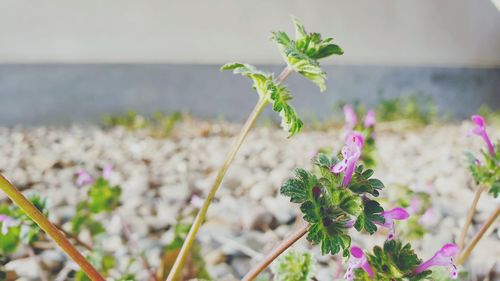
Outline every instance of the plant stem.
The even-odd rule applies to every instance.
[[[166,280],[169,281],[174,281],[180,273],[185,259],[193,243],[199,229],[204,220],[209,207],[228,169],[251,128],[252,128],[257,118],[268,103],[268,100],[264,97],[260,97],[256,105],[238,135],[237,138],[226,157],[225,161],[220,169],[214,182],[210,189],[208,194],[192,225],[180,251],[170,272]],[[286,79],[290,74],[292,70],[288,65],[280,74],[276,80],[277,83],[280,83]]]
[[[500,214],[500,206],[498,206],[494,213],[490,216],[484,224],[479,231],[474,237],[470,243],[462,252],[457,262],[459,265],[464,263],[470,255],[478,243],[482,238],[491,225],[493,224]]]
[[[467,236],[468,230],[470,226],[476,210],[478,202],[482,193],[485,189],[485,187],[483,186],[479,186],[476,190],[473,200],[468,212],[465,223],[462,230],[458,243],[458,247],[462,250],[465,243],[465,240]]]
[[[309,226],[308,224],[303,224],[303,225],[283,241],[268,254],[264,258],[264,259],[247,273],[241,281],[251,281],[255,279],[259,274],[267,268],[269,264],[273,261],[287,249],[303,236],[307,233]]]
[[[55,242],[69,257],[74,260],[92,281],[106,281],[99,273],[84,257],[67,239],[32,203],[28,200],[2,175],[0,175],[0,187],[14,203],[40,227],[46,234],[52,238]]]
[[[76,235],[70,232],[65,230],[62,226],[58,224],[54,224],[54,226],[60,230],[62,232],[68,237],[74,240],[75,243],[85,248],[90,251],[94,251],[93,250],[92,246],[83,241]]]

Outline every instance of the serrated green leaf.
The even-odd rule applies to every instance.
[[[239,74],[245,76],[249,78],[253,81],[253,87],[261,98],[269,99],[270,94],[268,91],[268,87],[269,81],[272,81],[272,74],[267,73],[259,70],[254,66],[249,64],[246,64],[235,62],[231,63],[227,63],[221,67],[221,71],[229,70],[233,70],[233,74]]]
[[[356,230],[360,231],[364,230],[371,234],[375,233],[377,229],[375,222],[383,223],[384,219],[380,213],[384,211],[384,210],[377,201],[371,200],[365,200],[364,205],[363,212],[359,214],[356,221],[354,226]]]
[[[278,46],[284,58],[292,69],[310,80],[320,88],[320,91],[324,91],[326,88],[325,82],[326,78],[326,74],[321,68],[317,60],[334,54],[340,55],[344,53],[339,46],[329,43],[333,40],[329,38],[322,40],[320,35],[317,33],[307,33],[303,25],[296,19],[294,19],[295,31],[296,39],[292,41],[286,33],[279,31],[272,33],[272,39]]]
[[[288,90],[284,87],[273,82],[268,82],[268,91],[270,94],[270,99],[273,105],[273,110],[280,114],[282,121],[281,126],[285,131],[289,132],[289,136],[293,136],[301,130],[303,123],[297,114],[294,108],[288,103],[292,98]]]

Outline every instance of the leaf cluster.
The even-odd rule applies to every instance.
[[[83,229],[87,229],[93,236],[104,232],[105,230],[103,226],[99,221],[95,219],[95,215],[100,213],[113,211],[119,205],[121,193],[121,186],[111,186],[109,182],[103,178],[99,178],[90,188],[88,192],[88,199],[80,202],[76,208],[76,214],[71,221],[72,225],[72,233],[78,233]]]
[[[493,195],[496,199],[500,193],[500,141],[495,146],[495,155],[491,155],[487,152],[483,150],[482,153],[484,157],[484,163],[478,164],[476,158],[470,153],[466,153],[467,158],[469,163],[469,169],[476,183],[476,184],[484,186],[489,188],[489,193]]]
[[[35,223],[16,205],[0,205],[0,214],[9,216],[17,222],[17,225],[9,227],[7,234],[0,233],[0,253],[7,255],[14,252],[21,242],[27,245],[30,245],[39,240],[41,232],[39,226]],[[39,195],[36,194],[28,196],[28,199],[40,212],[46,216],[48,216],[48,210],[46,206],[46,200],[42,198]],[[0,225],[4,223],[0,223]]]
[[[286,253],[273,263],[272,270],[274,276],[273,281],[306,281],[311,280],[312,276],[313,266],[314,261],[310,253],[303,253],[291,250]]]
[[[319,87],[321,92],[326,89],[326,74],[319,65],[318,60],[334,54],[340,55],[344,53],[341,48],[333,43],[331,38],[322,39],[320,33],[307,33],[304,27],[298,20],[294,19],[296,34],[296,39],[292,40],[285,32],[278,31],[272,33],[272,38],[278,45],[284,58],[291,69],[299,73],[309,79]],[[228,70],[232,70],[236,74],[240,74],[249,78],[253,81],[253,87],[257,92],[261,100],[263,100],[273,105],[273,110],[281,116],[281,124],[284,130],[288,132],[289,136],[293,136],[301,130],[303,123],[297,114],[295,109],[290,105],[291,95],[280,79],[275,79],[273,74],[262,71],[251,65],[235,62],[226,64],[221,67],[221,71]]]
[[[326,86],[325,82],[326,78],[326,74],[321,68],[318,60],[333,55],[343,55],[343,50],[337,45],[332,43],[333,39],[329,38],[323,39],[319,33],[307,33],[302,23],[296,19],[294,19],[295,31],[295,40],[292,40],[288,34],[281,31],[272,32],[272,39],[278,46],[284,58],[292,69],[310,80],[320,88],[320,91],[326,91]]]
[[[358,166],[356,170],[350,185],[346,188],[341,185],[342,180],[341,176],[330,171],[331,167],[339,161],[337,157],[329,157],[321,153],[316,156],[313,162],[315,168],[312,173],[303,169],[297,169],[294,177],[285,181],[280,190],[281,194],[290,197],[290,202],[299,203],[304,220],[310,223],[307,238],[312,244],[321,244],[322,254],[336,254],[342,250],[344,256],[348,256],[351,239],[347,232],[355,220],[355,228],[359,231],[365,230],[372,235],[378,228],[373,222],[383,222],[384,218],[380,214],[384,209],[374,200],[368,198],[372,196],[378,196],[378,190],[384,187],[378,179],[372,179],[373,171],[369,169],[365,171],[362,166]]]
[[[161,138],[165,138],[171,136],[175,126],[183,117],[181,113],[177,112],[173,112],[169,114],[165,114],[161,112],[155,112],[152,117],[139,115],[136,111],[130,110],[124,114],[118,115],[110,115],[102,117],[102,123],[108,127],[122,127],[130,131],[134,131],[147,129],[152,137]]]
[[[368,274],[361,269],[355,270],[356,280],[393,280],[398,281],[407,280],[412,281],[425,280],[432,272],[428,270],[416,275],[413,272],[422,261],[416,254],[409,243],[405,244],[398,240],[386,240],[383,247],[377,246],[373,248],[372,253],[367,256],[369,262],[375,274],[374,278],[369,278]]]
[[[288,132],[292,136],[299,132],[303,125],[303,123],[296,113],[295,109],[288,102],[293,98],[287,88],[274,80],[273,74],[268,73],[258,70],[253,65],[238,63],[229,63],[222,66],[220,70],[233,70],[233,73],[243,75],[253,80],[253,87],[257,92],[260,98],[272,104],[273,110],[279,114],[282,120],[281,124],[284,130]]]

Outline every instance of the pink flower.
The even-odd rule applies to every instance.
[[[9,228],[16,225],[16,224],[13,218],[9,216],[1,214],[0,215],[0,222],[2,222],[1,234],[6,235],[8,232]]]
[[[375,111],[373,110],[369,110],[366,115],[364,121],[364,127],[367,128],[374,126],[376,122],[375,113]]]
[[[366,257],[366,256],[361,248],[354,246],[350,248],[351,256],[347,270],[344,277],[345,279],[350,281],[354,280],[354,270],[360,268],[362,268],[369,276],[371,279],[374,275],[374,273]]]
[[[408,209],[409,213],[414,214],[419,213],[422,208],[422,200],[417,196],[415,196],[411,199],[410,204]]]
[[[347,130],[351,130],[356,126],[357,122],[357,116],[355,112],[351,106],[347,104],[343,107],[346,125]]]
[[[77,177],[76,182],[77,186],[81,187],[86,185],[91,184],[95,181],[94,180],[91,175],[87,172],[83,170],[82,170],[77,173]]]
[[[375,221],[376,224],[380,225],[389,229],[390,231],[387,239],[390,240],[394,239],[395,235],[395,220],[405,220],[409,218],[409,214],[405,209],[400,207],[397,207],[393,209],[388,211],[384,211],[380,214],[384,217],[385,220],[384,223],[379,222]]]
[[[356,134],[356,132],[351,132],[346,139],[346,145],[342,149],[342,153],[343,159],[331,168],[332,172],[337,174],[343,172],[344,172],[344,177],[342,183],[343,186],[348,186],[351,180],[355,170],[357,162],[361,154],[361,150],[363,143],[363,138],[361,134]]]
[[[439,222],[440,218],[440,217],[436,212],[434,208],[430,208],[428,209],[427,209],[419,220],[419,223],[424,226],[428,228],[429,228],[435,225]]]
[[[103,167],[102,176],[104,179],[109,180],[113,172],[113,168],[111,164],[107,164]]]
[[[361,149],[364,144],[364,138],[363,134],[357,131],[350,131],[346,136],[345,140],[346,144],[355,143]]]
[[[424,262],[418,266],[414,273],[417,274],[422,272],[433,266],[446,266],[450,268],[450,275],[452,279],[457,279],[458,275],[457,267],[453,264],[453,258],[459,251],[459,247],[454,244],[448,243],[443,246],[439,251],[435,253],[433,257],[425,262]]]
[[[486,123],[483,117],[479,115],[473,115],[471,118],[472,122],[476,125],[476,127],[470,130],[468,134],[469,136],[473,134],[477,135],[483,138],[483,139],[486,143],[490,154],[492,157],[495,154],[494,147],[486,131]]]

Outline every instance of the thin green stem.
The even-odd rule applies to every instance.
[[[252,128],[259,115],[268,103],[267,99],[263,97],[260,97],[257,103],[241,130],[237,138],[226,157],[225,161],[220,169],[214,182],[210,189],[207,197],[204,202],[195,219],[181,249],[169,274],[166,280],[171,281],[177,280],[178,277],[183,266],[183,263],[193,243],[199,229],[204,220],[209,207],[228,169],[251,128]],[[291,74],[292,70],[291,68],[287,66],[276,79],[277,84],[283,81]]]
[[[242,280],[243,281],[252,281],[263,271],[279,256],[287,249],[293,245],[297,241],[306,234],[309,228],[309,224],[304,224],[284,240],[276,247],[272,251],[266,255],[260,263],[259,263],[246,274]]]
[[[75,261],[91,280],[96,281],[106,281],[99,273],[85,258],[67,239],[61,231],[56,227],[28,200],[2,175],[0,175],[0,187],[14,203],[40,227],[47,235],[51,237],[58,246],[74,261]]]
[[[496,220],[500,214],[500,206],[498,206],[494,213],[491,214],[491,215],[484,224],[479,231],[474,237],[470,243],[462,252],[457,262],[458,265],[463,264],[467,259],[470,255],[478,243],[482,238],[487,231]]]
[[[482,193],[485,189],[485,187],[483,186],[479,186],[476,190],[472,203],[469,209],[465,223],[462,229],[462,231],[460,237],[458,241],[458,247],[462,250],[465,243],[465,240],[467,236],[468,230],[470,226],[476,210],[478,202]]]

